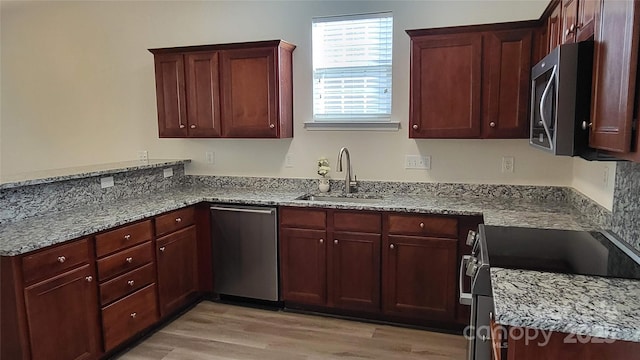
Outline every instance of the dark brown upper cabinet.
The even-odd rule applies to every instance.
[[[595,21],[602,0],[562,0],[561,5],[562,31],[561,34],[561,43],[570,43],[582,41],[590,39],[594,35]]]
[[[525,22],[406,31],[411,38],[410,117],[409,138],[525,138],[528,133],[528,110],[529,84],[533,45],[533,35],[538,22]]]
[[[154,54],[159,132],[159,137],[174,138],[194,137],[203,138],[231,137],[236,138],[287,138],[293,136],[292,67],[292,53],[296,46],[280,40],[269,41],[154,49],[148,50]]]

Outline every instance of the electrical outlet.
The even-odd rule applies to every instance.
[[[431,156],[410,155],[406,155],[405,160],[405,169],[418,169],[427,170],[431,168]]]
[[[607,167],[605,167],[603,173],[603,188],[607,188],[609,185],[609,168]]]
[[[514,171],[514,163],[515,161],[513,156],[504,156],[502,159],[502,172],[505,173],[513,173]]]
[[[115,186],[114,185],[114,178],[111,176],[107,177],[104,177],[100,179],[101,188],[106,188]]]
[[[215,152],[207,152],[205,153],[205,157],[206,163],[207,163],[211,165],[215,165]]]
[[[285,157],[285,167],[288,168],[293,168],[294,166],[294,158],[293,154],[287,154]]]
[[[164,178],[167,178],[173,176],[173,168],[166,168],[164,169],[163,170],[163,174]]]
[[[140,151],[138,151],[138,160],[141,161],[148,161],[148,151],[144,150]]]

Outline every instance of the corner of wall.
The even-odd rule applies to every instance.
[[[602,206],[611,212],[613,204],[616,170],[616,162],[588,161],[578,157],[574,157],[573,162],[572,177],[571,186],[576,190]]]

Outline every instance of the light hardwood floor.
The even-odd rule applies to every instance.
[[[317,316],[249,308],[203,301],[194,308],[159,331],[120,357],[121,360],[160,360],[243,359],[273,360],[298,359],[305,360],[338,359],[422,360],[466,359],[466,340],[461,336],[444,334],[384,325],[379,325]]]

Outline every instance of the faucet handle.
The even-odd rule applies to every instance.
[[[357,177],[358,176],[354,175],[354,179],[351,181],[350,182],[350,186],[357,186]]]

